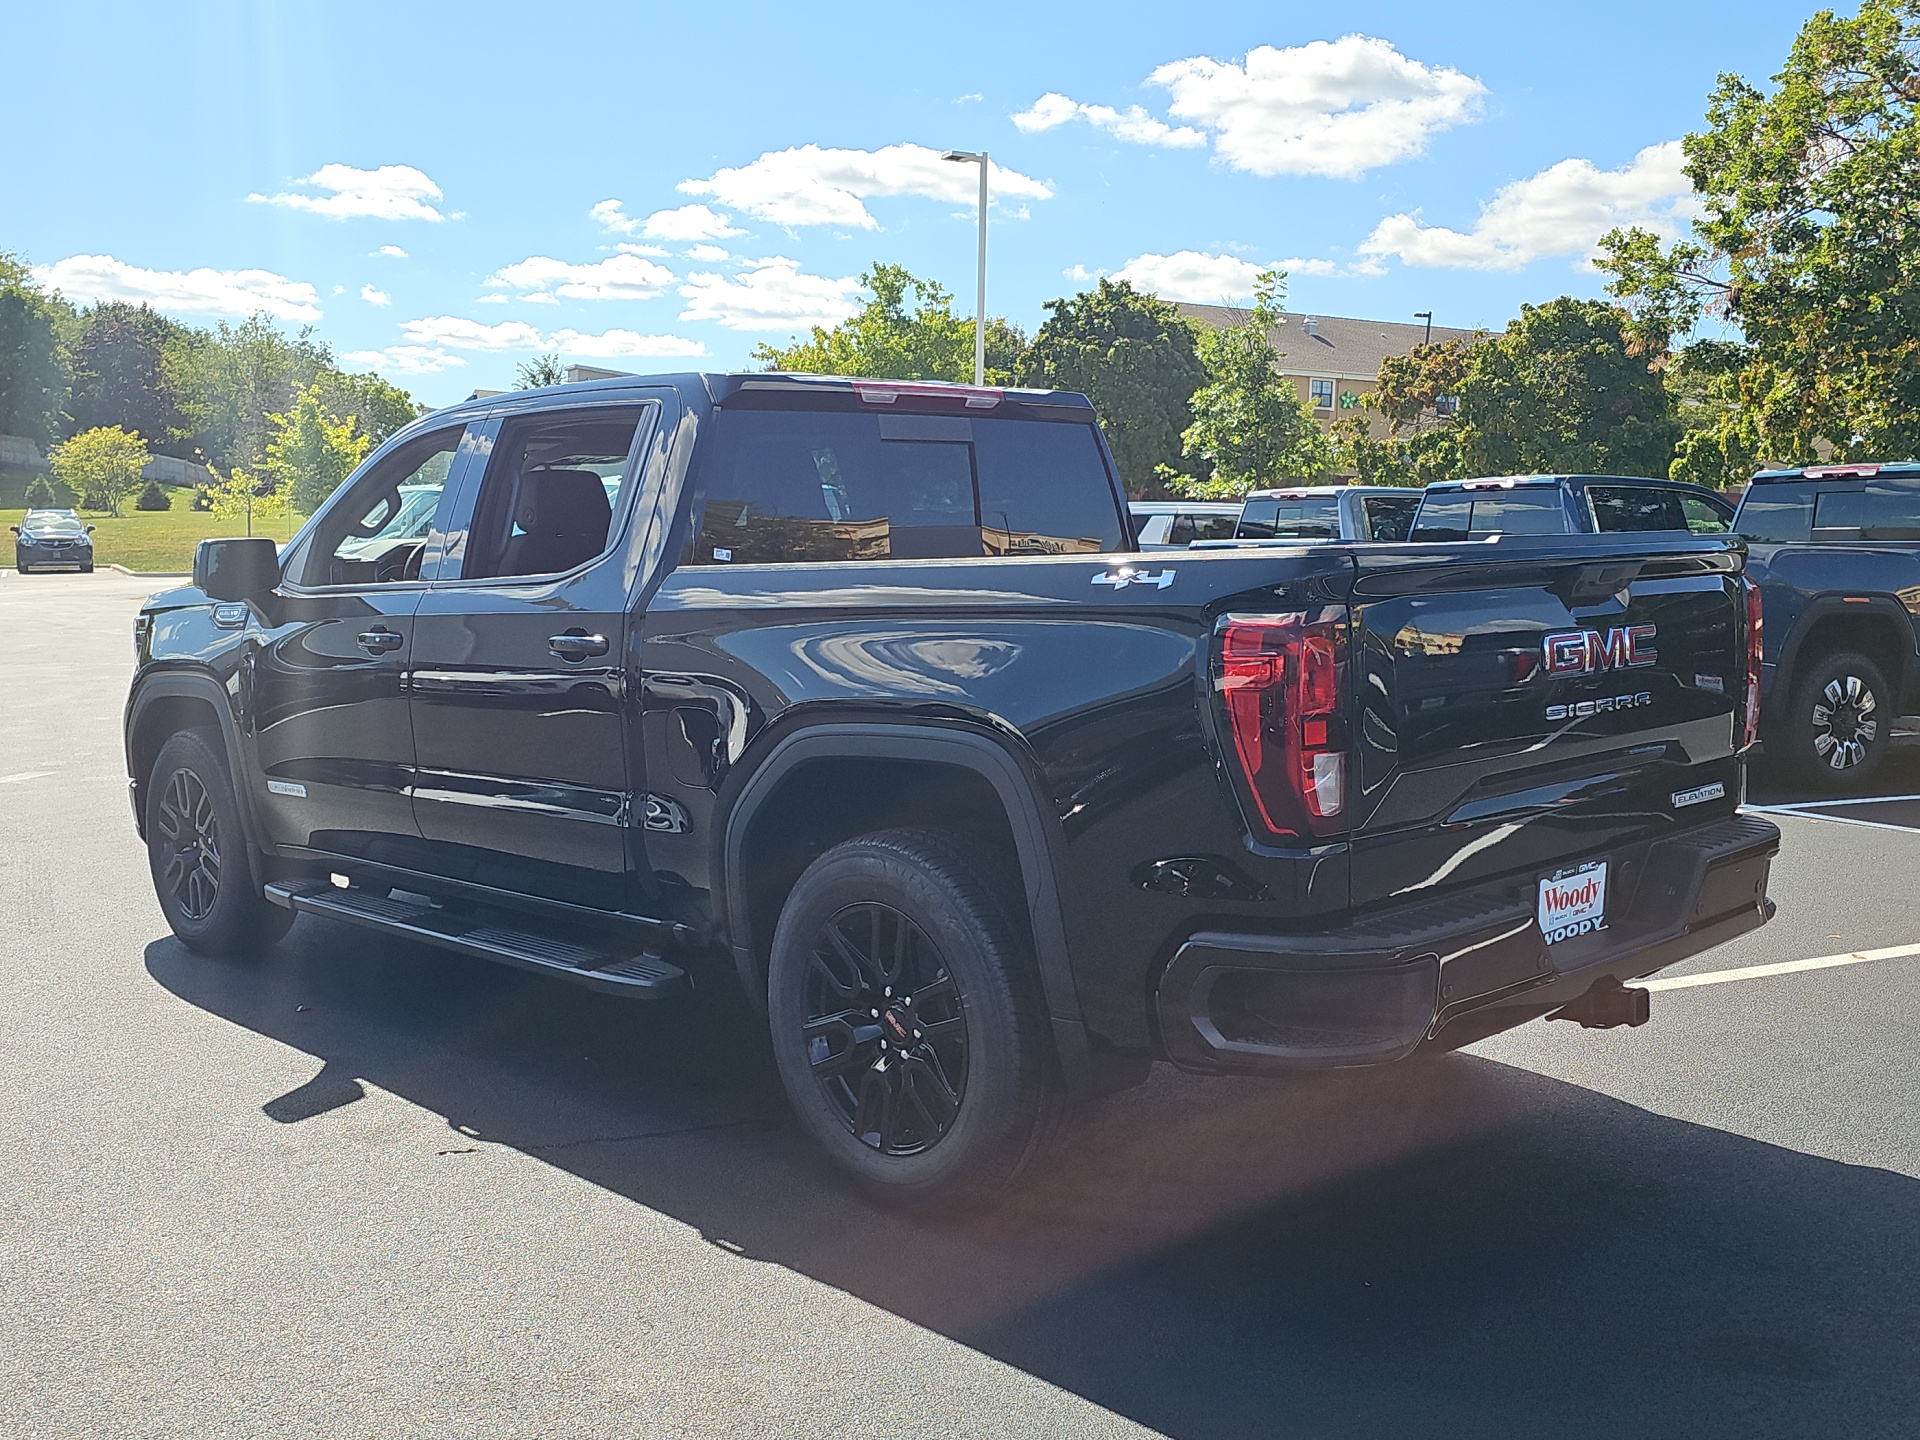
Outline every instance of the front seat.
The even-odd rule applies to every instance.
[[[538,575],[567,571],[600,554],[606,546],[611,519],[611,507],[601,477],[587,470],[554,470],[525,475],[515,521],[518,531],[507,546],[501,573],[512,575]]]

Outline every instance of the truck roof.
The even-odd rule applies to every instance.
[[[1429,482],[1424,488],[1429,491],[1475,488],[1512,488],[1536,486],[1555,486],[1568,482],[1629,483],[1637,485],[1692,490],[1703,488],[1689,483],[1654,477],[1588,474],[1525,474],[1520,475],[1477,477]]]
[[[1845,463],[1784,468],[1761,471],[1752,476],[1752,483],[1760,484],[1796,481],[1847,480],[1882,477],[1904,479],[1920,479],[1920,461]]]

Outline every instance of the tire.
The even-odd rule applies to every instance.
[[[271,946],[285,934],[295,917],[264,899],[255,884],[239,808],[224,752],[217,738],[204,731],[188,730],[170,736],[155,762],[147,790],[149,863],[157,898],[171,930],[189,949],[204,955],[230,956],[254,953]]]
[[[90,574],[94,572],[94,565],[90,562],[80,566],[79,573],[86,574]]]
[[[1884,759],[1897,706],[1890,686],[1877,663],[1857,652],[1839,652],[1816,659],[1794,685],[1791,707],[1780,729],[1788,757],[1798,776],[1809,784],[1854,789],[1870,784]]]
[[[16,574],[23,576],[31,574],[31,566],[16,562]]]
[[[829,849],[806,870],[788,896],[773,937],[768,1002],[774,1055],[798,1123],[843,1171],[884,1204],[917,1209],[959,1209],[989,1201],[1006,1190],[1052,1137],[1064,1100],[1029,942],[1007,899],[1019,889],[969,837],[945,831],[904,829],[866,835]]]

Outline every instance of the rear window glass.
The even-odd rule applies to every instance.
[[[1462,540],[1485,534],[1567,534],[1566,516],[1558,488],[1539,487],[1505,492],[1440,491],[1428,493],[1422,502],[1410,538],[1422,541]]]
[[[1756,484],[1749,487],[1735,517],[1734,530],[1749,540],[1764,543],[1796,543],[1809,541],[1813,507],[1813,486],[1805,484]]]
[[[683,564],[844,561],[1030,554],[1097,553],[1122,547],[1122,520],[1092,425],[975,417],[768,409],[722,411],[696,480],[694,528]]]
[[[1339,539],[1338,502],[1334,496],[1300,498],[1254,497],[1246,501],[1232,538],[1256,538]]]
[[[1367,538],[1376,541],[1404,541],[1408,538],[1422,499],[1419,492],[1412,492],[1404,496],[1379,496],[1367,497],[1362,504],[1367,526]]]
[[[1684,531],[1688,527],[1677,493],[1653,487],[1635,486],[1588,486],[1588,495],[1593,508],[1598,530],[1603,533],[1653,531]]]
[[[1816,538],[1908,541],[1920,538],[1920,488],[1882,483],[1856,489],[1820,491],[1815,498],[1813,523]]]

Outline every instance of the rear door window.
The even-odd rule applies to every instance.
[[[1840,490],[1826,490],[1816,493],[1813,515],[1813,538],[1839,540],[1889,540],[1908,541],[1920,539],[1920,487],[1882,482]]]
[[[1559,490],[1551,486],[1494,492],[1450,491],[1429,492],[1423,500],[1409,538],[1419,541],[1462,540],[1492,534],[1567,534],[1567,518]]]
[[[1125,543],[1120,512],[1094,429],[1089,424],[998,418],[784,409],[736,408],[722,411],[696,480],[694,527],[682,563],[691,565],[875,560],[1114,551]]]
[[[1597,529],[1602,533],[1676,531],[1688,529],[1677,493],[1651,486],[1589,486],[1587,492],[1594,512]]]
[[[1694,534],[1724,534],[1729,532],[1732,525],[1733,507],[1719,500],[1684,493],[1680,494],[1680,504],[1688,531]]]
[[[1256,497],[1247,500],[1233,535],[1238,538],[1272,538],[1334,540],[1339,538],[1338,499],[1332,496],[1291,497]]]

